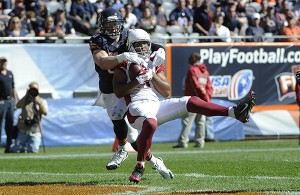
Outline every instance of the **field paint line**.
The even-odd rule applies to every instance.
[[[290,177],[274,176],[228,176],[216,175],[212,175],[196,174],[181,174],[181,176],[190,177],[196,177],[201,178],[199,177],[207,178],[205,177],[214,178],[238,178],[251,179],[255,179],[272,180],[300,180],[300,177]]]
[[[221,153],[232,153],[259,152],[275,152],[296,151],[300,151],[300,148],[269,148],[267,149],[236,149],[216,150],[207,150],[183,151],[179,151],[175,149],[174,151],[164,151],[160,152],[155,150],[155,154],[200,154]],[[111,156],[114,154],[111,152],[109,153],[102,153],[82,154],[83,153],[77,154],[48,154],[50,155],[38,153],[40,154],[5,154],[2,156],[0,156],[0,159],[47,159],[68,158],[73,158],[92,157],[96,157]]]
[[[212,175],[198,174],[193,173],[189,174],[175,174],[175,178],[178,177],[187,177],[192,178],[190,177],[207,178],[224,178],[239,179],[243,178],[244,179],[253,179],[272,180],[300,180],[300,177],[295,177],[275,176],[236,176],[216,175]],[[53,176],[77,176],[75,177],[82,176],[90,176],[94,177],[105,176],[109,176],[111,177],[112,175],[117,176],[128,176],[128,174],[126,173],[57,173],[37,172],[0,172],[0,175],[34,175]],[[151,173],[147,173],[148,176],[154,175],[158,175]]]

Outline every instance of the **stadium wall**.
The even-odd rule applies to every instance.
[[[242,44],[200,44],[167,44],[167,57],[166,74],[172,85],[173,96],[183,96],[182,84],[184,76],[188,67],[187,62],[188,56],[194,51],[199,52],[203,56],[203,62],[207,64],[212,76],[211,78],[214,88],[214,102],[227,106],[234,105],[252,88],[257,92],[258,109],[251,115],[250,122],[244,125],[230,118],[222,117],[208,117],[208,138],[218,141],[237,140],[244,140],[246,135],[294,135],[299,133],[298,122],[298,107],[294,105],[295,100],[294,87],[295,82],[294,73],[298,68],[299,58],[298,45],[290,44],[256,44],[252,45]],[[74,92],[97,92],[98,86],[98,77],[94,70],[94,66],[88,45],[84,44],[25,44],[21,45],[15,44],[2,44],[0,48],[0,55],[8,58],[8,69],[13,71],[15,78],[15,86],[19,96],[22,97],[26,92],[29,82],[36,81],[40,84],[41,94],[51,94],[51,98],[47,98],[49,106],[49,114],[43,119],[43,134],[46,146],[67,145],[111,144],[115,141],[112,126],[104,108],[91,106],[95,99],[94,97],[86,98],[74,98]],[[154,138],[154,142],[172,142],[176,141],[181,130],[181,120],[177,119],[159,127]],[[6,137],[2,126],[2,142],[4,144]],[[15,117],[19,114],[21,110],[16,110]],[[194,129],[189,136],[193,139]],[[290,109],[286,105],[292,105]]]

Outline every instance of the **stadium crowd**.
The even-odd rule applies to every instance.
[[[160,35],[176,35],[180,34],[186,36],[192,35],[197,37],[204,36],[204,38],[199,39],[193,39],[197,42],[232,42],[241,41],[241,39],[235,37],[245,36],[242,41],[257,42],[267,41],[271,42],[276,41],[300,41],[300,34],[300,0],[258,0],[254,1],[246,0],[235,1],[231,0],[121,0],[9,0],[0,0],[0,37],[46,37],[46,40],[38,40],[38,42],[54,43],[56,41],[48,38],[55,37],[63,38],[67,36],[90,36],[97,32],[97,13],[101,12],[104,8],[111,7],[120,11],[125,21],[125,27],[130,28],[139,28],[143,29],[153,36]],[[29,40],[19,40],[3,41],[2,39],[2,43],[25,43]],[[294,37],[289,37],[273,39],[274,35],[296,36]],[[206,40],[205,36],[210,36]]]

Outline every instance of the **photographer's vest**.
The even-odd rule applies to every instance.
[[[30,134],[31,133],[41,133],[41,120],[42,116],[39,111],[40,109],[39,105],[34,103],[35,102],[30,102],[30,103],[22,107],[22,110],[20,116],[19,114],[18,123],[18,129],[23,132]]]

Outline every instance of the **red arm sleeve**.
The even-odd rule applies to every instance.
[[[300,106],[300,84],[296,83],[296,87],[295,91],[296,95],[296,101],[299,106]]]

